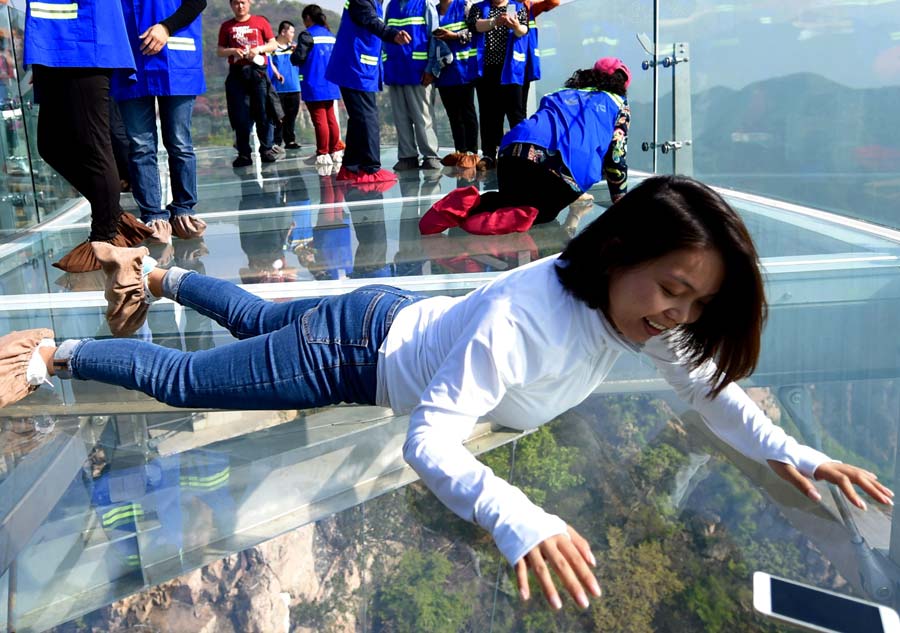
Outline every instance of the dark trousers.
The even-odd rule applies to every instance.
[[[251,156],[250,133],[255,122],[257,135],[260,145],[260,153],[271,149],[271,122],[267,114],[266,99],[267,83],[265,75],[265,69],[259,70],[250,65],[231,65],[225,83],[227,106],[230,123],[234,131],[238,155]]]
[[[475,107],[475,84],[465,84],[444,87],[439,87],[440,96],[448,117],[451,129],[455,150],[459,152],[478,152],[478,118]]]
[[[293,143],[296,141],[295,130],[295,122],[299,112],[300,104],[300,92],[294,92],[290,93],[277,93],[284,112],[284,117],[280,123],[276,122],[274,126],[274,144],[279,145],[283,142],[288,143]]]
[[[525,111],[523,107],[522,85],[501,85],[502,66],[484,66],[483,75],[476,81],[476,88],[478,97],[482,150],[484,156],[495,157],[504,132],[503,122],[505,117],[508,121],[511,129],[525,119]]]
[[[366,92],[349,88],[341,87],[341,94],[348,113],[347,130],[345,140],[346,147],[343,159],[343,165],[350,171],[361,171],[373,173],[381,169],[380,154],[380,124],[375,92]]]
[[[88,200],[91,206],[91,241],[108,241],[116,235],[117,223],[121,210],[119,202],[120,184],[110,138],[109,103],[110,70],[91,68],[56,68],[36,65],[32,68],[34,85],[40,104],[37,136],[38,150],[42,158]]]
[[[539,209],[535,224],[550,222],[556,218],[561,211],[577,199],[581,195],[554,172],[526,158],[500,155],[497,166],[498,191],[483,193],[479,204],[471,213],[491,212],[500,208],[516,206],[529,206]]]

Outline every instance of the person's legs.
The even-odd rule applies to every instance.
[[[259,147],[260,156],[271,151],[272,147],[274,131],[274,122],[269,118],[266,101],[267,97],[268,83],[265,71],[254,68],[249,72],[248,88],[250,95],[250,108],[251,116],[256,126],[256,132],[260,147]]]
[[[328,128],[328,144],[330,153],[334,154],[345,149],[344,143],[341,140],[340,128],[336,114],[333,100],[321,102],[325,104],[325,111]]]
[[[292,144],[296,143],[295,124],[299,111],[300,101],[300,92],[294,92],[292,93],[280,93],[280,97],[284,111],[284,118],[281,125],[282,129],[282,138],[285,144]]]
[[[38,149],[41,156],[83,195],[91,204],[91,241],[107,241],[115,237],[121,208],[119,204],[120,186],[111,146],[109,122],[109,93],[110,71],[103,69],[50,68],[36,65],[34,69],[35,83],[41,94],[41,104],[38,128]]]
[[[378,350],[397,312],[418,297],[387,286],[370,286],[339,296],[325,298],[280,329],[210,350],[186,353],[132,339],[67,341],[56,350],[55,365],[60,376],[100,381],[142,391],[172,406],[247,409],[309,408],[344,402],[374,404],[377,384],[376,368]]]
[[[464,152],[468,150],[464,149],[465,141],[465,131],[463,123],[459,86],[447,86],[443,87],[439,87],[439,94],[447,114],[454,143],[454,149],[458,152]]]
[[[513,128],[526,118],[526,109],[523,102],[523,86],[515,84],[511,84],[501,86],[501,106],[503,108],[511,130]],[[501,134],[502,132],[502,120],[501,122]]]
[[[545,167],[523,157],[501,155],[498,160],[498,191],[483,193],[478,205],[472,209],[471,214],[495,211],[507,207],[533,207],[538,209],[538,215],[534,223],[544,223],[555,219],[562,210],[576,200],[580,194],[574,190],[560,177]]]
[[[197,163],[191,133],[192,116],[195,96],[170,96],[168,97],[158,97],[163,145],[167,149],[169,169],[172,186],[172,201],[167,211],[174,217],[193,214],[197,199]]]
[[[387,90],[390,100],[392,113],[397,136],[397,154],[399,161],[415,162],[418,167],[418,154],[413,127],[412,115],[409,102],[410,94],[406,86],[393,86],[388,86]]]
[[[438,140],[434,128],[434,108],[435,90],[433,86],[414,85],[404,87],[407,93],[407,114],[410,119],[415,134],[416,144],[423,159],[437,158],[439,150]]]
[[[156,220],[168,220],[169,214],[162,209],[160,178],[157,161],[158,143],[156,121],[156,97],[148,96],[122,101],[119,105],[129,142],[129,164],[130,180],[135,201],[140,211],[141,219],[146,223]]]
[[[381,168],[380,157],[380,121],[376,98],[377,93],[354,90],[342,87],[341,91],[348,114],[347,148],[344,157],[344,167],[352,171],[358,170],[369,173],[377,172]]]
[[[497,151],[502,136],[504,109],[501,99],[500,75],[503,67],[495,66],[485,66],[483,75],[477,82],[476,87],[478,96],[481,131],[481,143],[484,157],[496,159]]]
[[[314,129],[316,141],[316,154],[321,155],[330,154],[329,146],[330,144],[330,131],[328,125],[326,109],[326,104],[333,103],[329,101],[323,101],[313,102],[311,101],[306,103]]]
[[[464,151],[468,152],[477,153],[478,149],[478,127],[479,123],[475,105],[475,84],[466,84],[459,87],[459,95],[461,117],[464,130]]]
[[[243,84],[242,69],[238,67],[231,67],[225,83],[227,107],[230,123],[235,133],[235,146],[240,157],[251,157],[250,135],[252,120],[250,116],[250,97]]]

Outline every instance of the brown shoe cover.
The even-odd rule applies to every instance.
[[[122,337],[129,336],[139,329],[146,319],[149,306],[145,301],[145,293],[142,275],[142,258],[150,253],[146,247],[132,248],[120,248],[105,242],[92,242],[92,246],[96,257],[101,263],[107,279],[104,295],[108,302],[106,314],[107,322],[114,337]]]
[[[475,154],[463,154],[460,158],[456,165],[458,167],[461,169],[471,169],[477,167],[478,160],[478,156]]]
[[[29,385],[27,381],[27,367],[35,350],[42,339],[55,337],[53,331],[45,328],[28,330],[11,332],[0,338],[0,407],[5,407],[20,400],[35,390],[37,386]]]
[[[90,241],[84,241],[57,262],[51,265],[68,273],[80,273],[101,270],[101,263],[95,256]],[[129,247],[137,245],[153,235],[153,231],[129,213],[123,212],[118,219],[117,233],[110,241],[114,246]]]
[[[441,160],[441,164],[445,166],[456,166],[461,158],[465,155],[461,152],[456,152],[456,151],[444,156]]]
[[[204,233],[207,227],[207,223],[201,219],[193,215],[180,215],[174,217],[171,222],[174,234],[179,238],[184,240],[191,239],[195,239],[201,237]]]
[[[127,247],[133,247],[152,237],[154,230],[147,226],[136,217],[126,212],[122,212],[118,221],[117,234],[111,242],[114,246]]]

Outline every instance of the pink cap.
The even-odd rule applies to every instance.
[[[594,70],[606,74],[612,75],[615,71],[620,70],[624,73],[626,78],[625,83],[626,90],[630,84],[631,74],[627,66],[620,59],[613,57],[605,57],[597,60],[594,65]]]

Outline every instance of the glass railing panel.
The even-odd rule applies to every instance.
[[[691,60],[685,66],[690,74],[692,95],[694,175],[707,181],[897,227],[896,176],[900,162],[900,138],[890,124],[900,76],[896,62],[897,2],[825,2],[807,5],[754,2],[734,4],[661,2],[660,43],[688,42]],[[672,69],[661,69],[661,139],[670,140],[672,133],[671,89]],[[660,171],[671,170],[671,156],[660,156]]]

